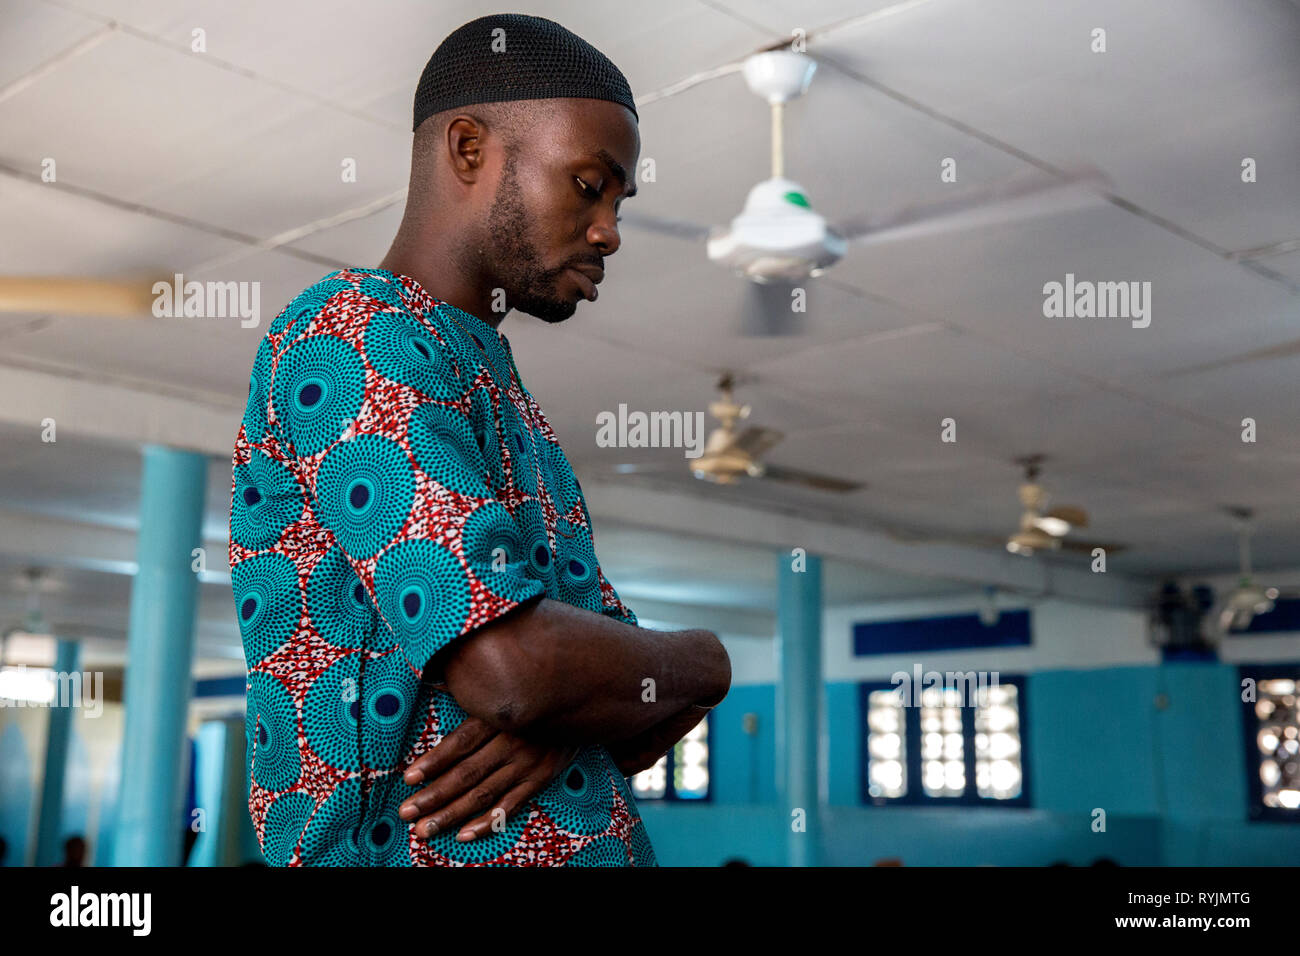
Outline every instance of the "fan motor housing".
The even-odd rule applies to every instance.
[[[707,241],[709,258],[757,281],[785,279],[797,280],[816,275],[841,259],[847,248],[845,240],[834,232],[821,215],[812,210],[801,186],[785,178],[772,178],[759,183],[750,190],[742,213],[734,218],[729,229]]]

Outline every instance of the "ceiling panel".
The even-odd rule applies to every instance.
[[[36,71],[47,67],[57,59],[104,30],[102,25],[70,11],[59,9],[39,0],[9,0],[5,7],[6,28],[0,35],[0,99],[16,95],[19,89],[8,89],[9,85]]]
[[[240,153],[229,150],[229,142],[273,130],[309,104],[300,96],[286,92],[236,72],[214,69],[201,61],[198,54],[184,53],[118,30],[107,40],[69,61],[0,104],[0,127],[5,128],[4,158],[39,174],[43,158],[54,158],[61,182],[109,193],[123,200],[135,200],[162,185],[184,180],[192,170],[209,168],[214,149],[238,163]]]
[[[802,334],[755,339],[737,334],[749,290],[692,244],[627,227],[599,296],[560,328],[512,315],[504,322],[524,375],[584,476],[627,459],[664,464],[668,472],[634,480],[772,509],[797,507],[836,521],[900,525],[941,534],[1000,534],[1017,516],[1015,455],[1046,452],[1048,488],[1091,509],[1095,533],[1133,544],[1112,567],[1141,573],[1231,564],[1231,533],[1217,507],[1230,501],[1259,509],[1261,561],[1300,563],[1293,509],[1300,438],[1292,356],[1200,368],[1300,339],[1300,252],[1257,260],[1292,283],[1272,281],[1221,254],[1300,237],[1300,129],[1295,122],[1300,6],[1280,0],[1037,3],[1025,0],[903,2],[667,0],[628,19],[627,8],[562,0],[520,7],[574,27],[621,65],[640,98],[643,153],[657,171],[628,210],[719,225],[738,213],[751,186],[769,174],[769,112],[736,74],[692,82],[801,27],[821,62],[808,96],[787,108],[787,169],[832,221],[931,201],[1041,167],[1090,163],[1111,177],[1111,192],[1088,209],[911,241],[856,246],[812,292]],[[412,89],[428,54],[447,31],[482,12],[474,3],[299,4],[178,0],[13,1],[0,47],[0,159],[27,175],[0,174],[0,266],[6,274],[167,275],[260,282],[262,322],[250,330],[231,320],[121,322],[19,313],[0,315],[0,360],[198,398],[238,415],[255,346],[271,320],[295,294],[340,264],[377,265],[402,218],[400,202],[274,250],[256,249],[228,232],[261,239],[358,207],[406,186]],[[866,490],[836,497],[765,482],[712,490],[689,478],[678,453],[595,447],[595,415],[601,410],[704,410],[722,369],[735,371],[754,422],[786,432],[769,461],[866,481]],[[89,451],[52,476],[37,451],[10,437],[0,484],[6,506],[129,521],[138,480],[138,451]],[[1136,330],[1127,319],[1053,319],[1043,316],[1044,283],[1078,279],[1152,283],[1152,325]],[[224,534],[228,462],[213,462],[206,527]],[[40,70],[112,20],[122,24],[101,42]],[[687,586],[700,572],[689,565],[668,569],[654,587]],[[46,156],[58,161],[58,184],[30,182]],[[1257,419],[1259,442],[1242,447],[1239,420]],[[939,442],[940,418],[958,420],[958,443]],[[339,162],[357,157],[360,182],[341,183]],[[755,596],[730,578],[713,584],[739,601]],[[1089,52],[1090,30],[1107,29],[1108,53]],[[958,184],[939,182],[939,162],[957,160]],[[1241,157],[1258,161],[1258,182],[1241,182]],[[189,52],[193,28],[207,30],[207,54]],[[156,214],[119,208],[144,201]]]
[[[1281,0],[1245,0],[1227,5],[1216,0],[1092,0],[1086,3],[1042,3],[1035,0],[993,0],[977,4],[940,0],[829,37],[813,51],[1004,143],[1053,164],[1094,164],[1112,177],[1123,197],[1227,249],[1245,248],[1294,237],[1300,204],[1300,127],[1295,122],[1295,90],[1300,79],[1300,8]],[[1257,183],[1242,183],[1241,160],[1255,158],[1259,172]],[[1092,30],[1106,30],[1107,52],[1092,53]]]
[[[384,128],[326,107],[307,105],[273,129],[262,129],[247,135],[223,135],[204,161],[164,185],[141,194],[138,201],[156,208],[264,239],[371,203],[406,187],[410,167],[410,133]]]
[[[247,248],[241,243],[188,226],[125,210],[59,189],[56,184],[40,184],[0,174],[0,204],[5,210],[4,226],[0,231],[0,259],[6,274],[86,276],[108,278],[167,278],[189,265],[207,259],[243,252]]]

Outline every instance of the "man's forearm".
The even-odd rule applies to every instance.
[[[537,737],[582,744],[606,744],[635,737],[693,704],[713,705],[724,697],[730,685],[730,661],[719,639],[707,630],[657,632],[628,625],[603,615],[547,599],[483,629],[446,663],[448,688],[466,710],[499,727]]]
[[[626,777],[650,768],[679,741],[698,725],[712,708],[693,704],[640,734],[627,740],[605,745],[622,774]]]

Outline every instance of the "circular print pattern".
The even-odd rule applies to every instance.
[[[628,847],[614,835],[595,838],[569,859],[565,865],[587,867],[624,867],[628,865]]]
[[[547,536],[543,512],[539,502],[531,499],[523,502],[514,509],[513,516],[520,533],[527,563],[525,574],[543,583],[546,594],[551,597],[557,597],[554,559]]]
[[[429,478],[446,488],[464,495],[482,497],[487,493],[488,469],[467,418],[456,409],[434,404],[423,404],[416,407],[409,418],[407,435],[415,461]]]
[[[290,470],[259,449],[253,448],[248,462],[235,467],[231,509],[231,536],[241,547],[257,550],[269,547],[277,541],[285,528],[301,516],[304,504],[297,481]]]
[[[475,575],[490,590],[503,596],[518,590],[518,577],[526,562],[523,541],[517,525],[503,505],[492,500],[481,505],[471,513],[463,528],[463,552]]]
[[[308,746],[326,763],[339,770],[354,772],[360,771],[357,723],[361,710],[360,654],[350,654],[331,665],[315,678],[307,692],[303,708],[303,729]],[[368,665],[366,679],[370,677]]]
[[[254,671],[248,677],[252,685],[247,706],[256,710],[257,716],[253,734],[254,756],[252,764],[252,779],[261,787],[272,792],[286,790],[297,781],[301,773],[301,765],[297,746],[296,725],[296,709],[289,691],[272,675]]]
[[[569,514],[580,499],[580,494],[575,476],[562,450],[558,444],[542,439],[539,443],[539,453],[544,483],[558,513],[562,516]]]
[[[258,347],[250,374],[249,389],[246,410],[242,421],[248,442],[260,442],[264,437],[268,426],[267,417],[267,408],[272,366],[272,349],[269,337],[263,337]]]
[[[300,608],[296,566],[290,558],[276,551],[246,559],[235,565],[232,571],[232,586],[247,666],[253,667],[288,641],[294,633]]]
[[[411,825],[397,815],[394,801],[383,801],[380,811],[373,802],[367,811],[370,820],[361,825],[361,778],[355,777],[342,782],[318,810],[303,841],[303,861],[305,865],[330,866],[411,866]],[[372,800],[378,791],[372,790]]]
[[[557,521],[555,532],[556,548],[555,560],[557,588],[560,599],[567,603],[600,613],[602,603],[597,566],[589,529],[561,519]]]
[[[427,539],[406,539],[385,552],[378,560],[374,574],[374,582],[381,612],[399,640],[412,663],[420,666],[437,651],[458,637],[469,612],[471,596],[468,578],[456,555],[446,547]]]
[[[310,826],[303,836],[302,861],[304,865],[333,866],[356,866],[365,863],[359,844],[358,822],[361,810],[361,777],[352,777],[337,786],[333,793],[321,804],[312,818]]]
[[[313,335],[296,343],[281,355],[274,374],[273,400],[278,418],[285,423],[296,452],[303,456],[313,456],[326,449],[341,437],[348,423],[354,421],[359,413],[365,396],[365,367],[361,355],[348,343],[333,335]]]
[[[640,867],[657,867],[658,863],[646,829],[642,820],[638,820],[629,834],[629,842],[631,847],[634,865]]]
[[[309,575],[306,588],[308,613],[319,634],[334,647],[351,649],[363,647],[367,638],[374,630],[378,615],[362,583],[347,560],[342,550],[336,546],[326,552]]]
[[[439,327],[443,332],[443,339],[465,385],[473,381],[479,370],[489,364],[484,353],[472,339],[466,327],[472,328],[480,321],[445,302],[440,302],[434,307]]]
[[[270,866],[284,867],[289,864],[294,850],[315,806],[315,800],[309,795],[301,791],[291,791],[278,796],[270,805],[265,816],[263,857]]]
[[[469,322],[465,322],[471,343],[480,354],[483,366],[488,368],[501,388],[508,388],[512,380],[510,361],[502,345],[499,335],[482,323],[477,327]]]
[[[403,654],[395,651],[368,661],[361,679],[363,703],[361,714],[365,727],[363,756],[366,766],[376,770],[391,770],[401,761],[407,749],[407,736],[417,734],[420,728],[411,726],[419,690],[419,678],[406,661]]]
[[[378,273],[370,272],[358,284],[358,290],[361,294],[395,308],[405,310],[406,304],[398,287],[392,283],[380,277]]]
[[[427,843],[431,851],[447,859],[466,865],[481,865],[493,860],[515,848],[528,824],[529,804],[525,803],[506,819],[500,833],[489,830],[487,834],[467,843],[460,842],[455,839],[459,826],[440,832],[429,838],[417,836],[418,840]]]
[[[487,468],[491,489],[495,493],[505,489],[505,480],[497,421],[490,394],[486,389],[480,387],[472,391],[470,401],[471,410],[470,423],[475,442],[481,453]]]
[[[394,807],[386,806],[356,837],[356,841],[364,851],[371,865],[386,866],[410,866],[410,824],[400,818]]]
[[[339,443],[328,452],[322,461],[317,474],[318,509],[344,550],[357,559],[374,555],[401,529],[411,510],[415,489],[414,473],[405,452],[396,442],[378,435],[361,435],[351,440]]]
[[[337,292],[354,291],[354,286],[352,282],[340,279],[333,279],[327,276],[301,293],[278,315],[269,328],[269,334],[280,334],[298,323],[300,319],[311,319],[318,315],[328,304],[330,300]],[[338,272],[329,274],[333,277]]]
[[[385,313],[373,315],[365,327],[364,342],[366,355],[375,371],[386,378],[412,387],[431,399],[456,400],[461,392],[453,368],[442,353],[440,344],[405,313]]]
[[[559,827],[571,833],[582,835],[598,835],[609,828],[613,809],[613,787],[610,771],[598,748],[586,747],[580,751],[577,759],[558,775],[555,781],[537,797],[538,804],[549,814]]]
[[[505,446],[511,460],[512,481],[516,489],[526,494],[535,496],[538,492],[536,454],[532,432],[525,424],[517,408],[509,399],[502,399],[502,428],[505,439]]]

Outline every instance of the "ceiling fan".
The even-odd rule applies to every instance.
[[[736,422],[749,417],[751,406],[738,404],[733,398],[734,378],[730,372],[724,372],[719,381],[720,398],[709,405],[709,413],[721,423],[709,435],[702,453],[698,458],[686,460],[690,471],[695,478],[717,484],[733,485],[745,478],[764,479],[800,485],[822,491],[844,493],[861,489],[862,484],[815,473],[764,463],[761,456],[785,437],[781,431],[759,426],[751,426],[737,432]],[[623,464],[615,467],[617,473],[624,474],[663,471],[663,467]]]
[[[806,280],[823,274],[845,254],[849,242],[874,243],[985,226],[1086,206],[1100,201],[1099,188],[1108,184],[1097,170],[1083,169],[1052,177],[1016,177],[988,187],[956,192],[939,202],[901,207],[881,215],[854,217],[834,225],[815,212],[802,185],[784,176],[784,105],[806,92],[818,63],[807,54],[781,49],[758,52],[745,60],[742,73],[751,91],[769,102],[771,113],[771,177],[751,188],[742,211],[728,226],[714,228],[627,211],[622,216],[628,224],[677,238],[705,240],[708,258],[751,281],[751,302],[742,331],[747,334],[777,334],[793,332],[800,312],[791,306]]]
[[[12,640],[18,643],[25,643],[45,641],[52,642],[54,639],[41,606],[41,592],[59,591],[61,587],[44,568],[25,568],[20,577],[14,578],[14,583],[20,585],[25,593],[25,612],[21,622],[0,632],[0,669],[4,666]]]
[[[1255,617],[1273,610],[1276,599],[1300,597],[1300,589],[1285,590],[1274,587],[1263,587],[1254,583],[1251,566],[1250,537],[1253,532],[1253,513],[1250,508],[1230,507],[1225,509],[1235,520],[1238,528],[1239,562],[1240,575],[1237,587],[1227,594],[1221,605],[1219,616],[1219,627],[1225,631],[1240,631],[1248,628]]]
[[[1045,456],[1038,454],[1017,459],[1016,463],[1025,469],[1025,480],[1018,489],[1018,495],[1023,511],[1018,530],[1005,541],[1006,551],[1027,557],[1041,550],[1065,550],[1089,553],[1099,547],[1110,553],[1123,550],[1123,546],[1102,544],[1077,540],[1067,540],[1066,536],[1075,528],[1088,527],[1088,513],[1081,507],[1065,505],[1046,510],[1049,498],[1048,493],[1037,481]]]

